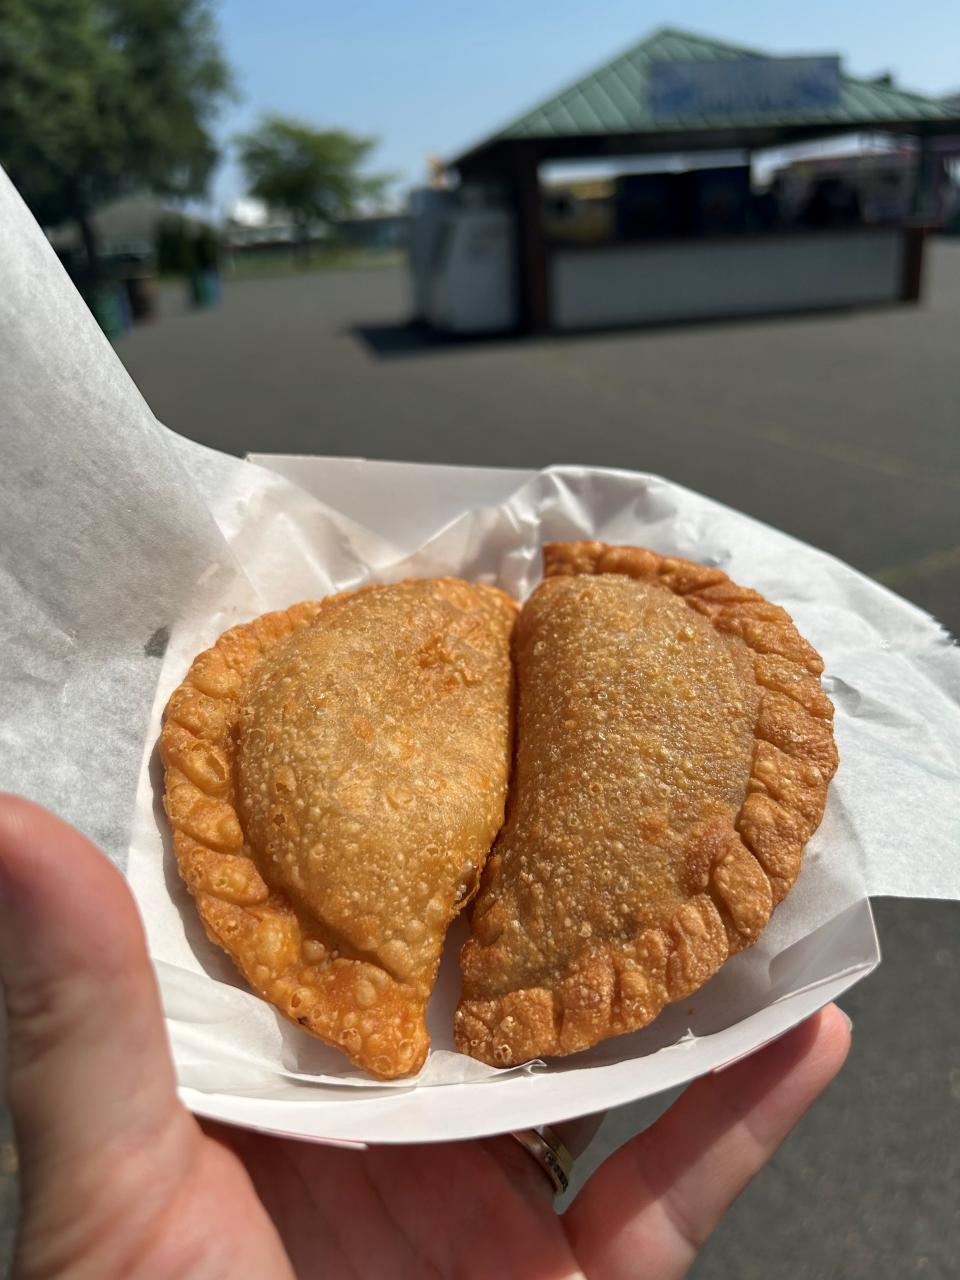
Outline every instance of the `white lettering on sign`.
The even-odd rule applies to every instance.
[[[696,118],[723,118],[747,115],[786,115],[830,110],[839,104],[841,88],[840,59],[835,56],[769,58],[748,56],[724,59],[656,61],[650,67],[650,97],[652,113],[658,121]]]

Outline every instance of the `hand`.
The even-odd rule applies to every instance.
[[[199,1125],[178,1101],[157,992],[137,913],[123,878],[85,838],[41,808],[15,797],[0,796],[0,969],[8,1015],[8,1091],[21,1155],[22,1215],[14,1280],[59,1277],[86,1280],[286,1280],[290,1277],[511,1277],[536,1279],[682,1277],[719,1218],[841,1067],[849,1046],[849,1024],[833,1006],[749,1059],[693,1084],[655,1125],[622,1148],[597,1172],[564,1217],[554,1214],[550,1183],[531,1157],[509,1137],[431,1146],[381,1147],[358,1152]]]

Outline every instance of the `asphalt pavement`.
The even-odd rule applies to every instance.
[[[161,422],[187,436],[228,452],[295,452],[494,466],[537,467],[553,463],[583,463],[655,471],[779,527],[850,562],[933,613],[957,636],[960,620],[960,243],[938,242],[928,258],[926,299],[921,306],[518,341],[437,341],[409,326],[406,278],[400,269],[373,269],[227,284],[220,309],[191,313],[176,288],[163,290],[162,318],[119,341],[116,350]],[[694,1267],[695,1280],[930,1280],[960,1273],[960,905],[882,900],[875,904],[885,963],[842,1001],[854,1022],[853,1055],[841,1076],[730,1213]],[[0,1259],[13,1216],[13,1147],[0,1127]],[[613,1127],[622,1138],[632,1123],[627,1110]]]
[[[295,452],[490,466],[538,467],[554,463],[580,463],[654,471],[727,503],[845,559],[933,612],[960,635],[960,241],[934,243],[928,262],[926,302],[915,307],[694,325],[550,339],[436,342],[408,327],[408,283],[402,269],[323,273],[228,285],[222,309],[187,313],[180,290],[163,290],[165,318],[122,339],[117,351],[159,419],[178,432],[228,452]]]

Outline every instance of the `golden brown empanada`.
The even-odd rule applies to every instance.
[[[429,1046],[423,1018],[449,923],[476,890],[482,865],[503,818],[510,750],[512,680],[508,647],[517,607],[500,591],[450,578],[372,587],[266,615],[230,630],[197,659],[167,705],[160,749],[166,769],[165,806],[174,830],[177,861],[210,937],[229,953],[255,991],[308,1031],[341,1048],[363,1069],[386,1079],[418,1070]]]
[[[463,992],[454,1030],[458,1048],[486,1062],[507,1066],[539,1056],[567,1054],[649,1023],[665,1005],[697,990],[730,955],[753,943],[798,874],[803,846],[819,823],[837,759],[831,725],[833,709],[820,684],[821,660],[782,610],[715,570],[641,549],[590,543],[554,544],[545,549],[545,579],[524,607],[513,641],[518,684],[518,739],[507,821],[490,857],[473,913],[472,937],[462,952]]]

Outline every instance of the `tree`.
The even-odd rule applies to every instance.
[[[390,176],[362,174],[360,168],[378,141],[337,130],[318,130],[305,123],[275,115],[266,115],[252,132],[238,136],[236,140],[241,165],[251,194],[264,201],[269,207],[282,210],[290,216],[304,251],[308,249],[310,226],[316,222],[327,222],[351,214],[362,201],[382,198]]]
[[[202,194],[218,155],[208,127],[221,101],[232,91],[231,76],[220,49],[209,0],[0,0],[0,160],[37,218],[46,223],[74,220],[80,229],[91,272],[96,271],[97,249],[90,214],[107,201],[140,188],[180,197]]]

